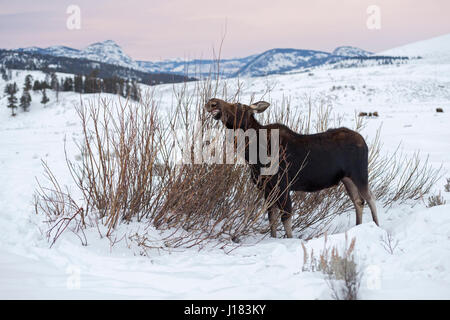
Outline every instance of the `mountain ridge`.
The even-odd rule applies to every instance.
[[[40,54],[79,59],[84,59],[112,64],[124,67],[135,69],[141,71],[146,71],[141,69],[135,61],[125,53],[119,45],[114,40],[107,40],[93,43],[82,49],[75,49],[70,47],[58,45],[52,46],[45,48],[40,48],[35,46],[27,48],[19,48],[14,50],[21,52],[38,53]]]
[[[90,75],[94,72],[98,78],[112,78],[116,77],[128,80],[134,80],[140,83],[151,85],[166,83],[173,83],[197,80],[194,78],[187,77],[183,75],[163,73],[150,73],[118,65],[102,62],[90,60],[83,58],[77,58],[44,54],[40,53],[37,49],[30,52],[0,49],[0,67],[3,68],[23,70],[40,70],[46,73],[57,72],[72,74]]]
[[[75,49],[70,47],[57,45],[44,48],[35,47],[19,48],[14,51],[79,59],[83,59],[111,64],[149,73],[164,73],[184,75],[194,75],[201,78],[217,74],[217,61],[213,59],[201,59],[183,60],[178,58],[159,61],[134,60],[124,52],[120,46],[112,39],[93,43],[82,49]],[[354,47],[347,46],[335,48],[335,52],[340,48],[346,48],[345,55],[342,49],[342,55],[316,50],[311,50],[288,48],[275,48],[267,50],[261,53],[238,58],[220,59],[220,74],[225,77],[244,76],[261,76],[269,74],[283,73],[299,69],[312,67],[343,58],[349,58],[349,52],[353,53],[352,57],[357,57],[356,52],[366,55],[367,51]]]

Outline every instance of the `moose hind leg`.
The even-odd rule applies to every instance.
[[[372,217],[377,226],[379,226],[379,223],[377,215],[377,211],[374,197],[368,186],[364,186],[364,187],[360,189],[360,193],[362,197],[366,200],[371,211]]]
[[[354,205],[356,213],[356,225],[358,225],[362,223],[362,217],[364,202],[363,198],[361,196],[357,187],[351,179],[347,177],[345,177],[340,181],[342,181],[345,187],[346,191]]]
[[[282,216],[281,214],[281,218],[286,234],[287,238],[291,238],[293,237],[292,232],[292,214],[288,214],[283,212]]]

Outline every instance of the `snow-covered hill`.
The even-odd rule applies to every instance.
[[[328,61],[331,55],[328,53],[320,51],[291,49],[272,49],[261,54],[251,61],[249,63],[239,70],[239,75],[244,76],[260,76],[283,73],[294,69],[310,67],[320,65]]]
[[[337,56],[352,57],[365,57],[370,56],[374,53],[355,47],[351,46],[340,46],[333,50],[332,54]]]
[[[420,41],[408,44],[398,47],[394,48],[378,53],[380,55],[402,56],[415,57],[421,57],[427,59],[431,59],[435,61],[443,61],[450,62],[450,34],[443,35]]]

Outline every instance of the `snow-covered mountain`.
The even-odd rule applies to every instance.
[[[68,57],[77,58],[83,58],[82,51],[68,47],[64,46],[52,46],[42,50],[40,53],[42,54],[46,54],[56,56]],[[94,59],[94,61],[99,61],[99,59]]]
[[[327,63],[333,63],[349,57],[368,57],[372,53],[355,47],[338,47],[331,53],[314,50],[291,49],[277,48],[269,50],[262,53],[241,58],[227,59],[222,59],[219,66],[220,72],[224,77],[244,76],[253,77],[271,74],[281,74],[289,72],[293,70],[297,71]],[[155,62],[147,61],[138,61],[139,66],[149,72],[162,72],[186,74],[201,77],[207,76],[217,70],[217,60],[191,60],[185,61],[178,59]]]
[[[216,74],[218,66],[215,59],[173,59],[158,61],[138,61],[134,60],[124,52],[118,44],[111,40],[94,43],[80,50],[64,46],[53,46],[46,48],[32,47],[16,49],[17,52],[36,53],[53,56],[83,59],[111,64],[150,73],[169,73],[193,76],[199,78],[207,77],[211,74]],[[350,57],[368,56],[370,53],[359,48],[346,46],[337,48],[331,53],[313,50],[289,49],[276,48],[261,53],[240,58],[224,59],[220,61],[219,68],[221,75],[225,77],[231,77],[239,75],[252,77],[270,74],[280,74],[295,70],[299,70],[327,63],[332,63]]]
[[[138,64],[126,54],[124,52],[114,41],[110,40],[106,40],[106,41],[94,43],[85,48],[82,52],[84,57],[90,60],[97,60],[102,61],[106,63],[113,64],[117,64],[123,66],[127,66],[134,69],[139,69]]]
[[[447,34],[412,43],[394,48],[378,53],[378,55],[403,56],[414,57],[419,57],[436,60],[441,60],[450,61],[450,34]]]
[[[151,85],[165,83],[181,82],[195,80],[194,78],[189,78],[179,74],[156,72],[152,73],[135,69],[112,60],[113,56],[105,57],[102,61],[98,61],[96,57],[91,57],[92,61],[86,58],[89,56],[77,58],[78,54],[71,51],[75,49],[64,47],[53,47],[45,49],[34,48],[27,51],[9,50],[0,49],[0,67],[8,69],[29,70],[27,71],[38,70],[47,72],[58,72],[70,74],[77,74],[88,75],[95,71],[95,76],[103,79],[116,77],[136,81],[140,83]],[[94,53],[98,57],[101,51]],[[69,58],[69,53],[74,55]],[[52,51],[55,55],[48,53]],[[46,53],[41,52],[46,49]]]
[[[154,62],[150,61],[137,61],[140,67],[148,72],[159,72],[170,73],[187,74],[196,77],[208,77],[210,73],[216,74],[218,67],[222,76],[229,77],[238,73],[240,69],[254,59],[258,55],[251,55],[243,58],[221,59],[219,65],[217,64],[217,60],[207,59],[181,60],[183,59],[172,59]]]
[[[64,46],[53,46],[46,48],[31,47],[27,48],[20,48],[15,51],[34,53],[63,57],[83,59],[91,60],[129,68],[144,71],[138,64],[138,63],[128,56],[117,43],[112,40],[108,40],[100,42],[94,43],[81,50],[76,49]]]
[[[355,47],[351,46],[340,46],[335,49],[332,53],[332,54],[337,56],[352,57],[365,57],[370,56],[374,53]]]
[[[239,75],[244,76],[262,76],[270,74],[278,74],[287,72],[294,69],[305,68],[320,65],[328,61],[333,55],[329,53],[320,51],[310,50],[288,49],[271,49],[259,55],[238,71]]]

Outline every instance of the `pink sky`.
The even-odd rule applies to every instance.
[[[160,0],[140,1],[132,0],[122,1],[104,0],[76,1],[58,1],[0,0],[0,47],[9,49],[30,46],[64,45],[76,48],[82,48],[94,42],[110,39],[115,41],[134,59],[149,60],[179,57],[186,58],[212,58],[212,48],[218,49],[221,37],[225,34],[222,56],[226,58],[244,56],[261,52],[275,47],[331,51],[339,45],[352,45],[376,52],[415,41],[450,33],[450,1],[446,0],[284,0]],[[79,5],[81,12],[81,30],[68,30],[66,26],[66,8],[72,4]],[[368,17],[366,10],[369,5],[378,5],[381,10],[381,30],[369,30],[366,25]]]

